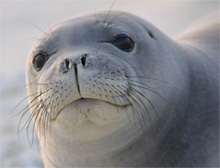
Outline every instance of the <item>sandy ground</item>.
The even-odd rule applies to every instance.
[[[20,111],[28,104],[25,100],[15,111],[12,111],[15,106],[24,98],[26,97],[25,84],[25,64],[28,53],[31,47],[39,36],[42,34],[42,30],[46,30],[57,22],[81,13],[90,12],[95,12],[99,10],[109,10],[113,1],[102,0],[104,1],[1,1],[1,61],[1,84],[0,125],[1,129],[0,140],[1,147],[0,158],[1,167],[43,167],[40,150],[35,137],[34,143],[34,147],[30,147],[26,133],[26,129],[21,131],[19,139],[17,131],[18,124],[22,114],[15,116]],[[131,12],[144,18],[151,22],[168,35],[172,36],[176,35],[192,24],[198,19],[220,8],[219,7],[218,1],[186,1],[165,1],[139,1],[116,1],[113,7],[113,10],[121,10]],[[21,126],[25,124],[29,116],[29,111],[21,122]]]

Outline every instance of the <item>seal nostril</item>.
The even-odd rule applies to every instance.
[[[85,54],[81,56],[81,62],[84,67],[85,67],[86,63],[86,60],[87,54]]]
[[[61,67],[61,71],[64,73],[68,72],[68,71],[70,68],[70,63],[69,59],[66,59],[62,62]]]
[[[70,60],[66,59],[64,60],[67,68],[69,69],[69,61]]]

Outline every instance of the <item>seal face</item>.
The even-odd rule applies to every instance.
[[[188,61],[184,56],[186,52],[152,25],[135,16],[120,12],[101,12],[96,14],[81,16],[66,20],[58,24],[50,31],[44,34],[30,52],[27,63],[27,89],[29,97],[29,104],[41,144],[43,153],[45,166],[131,166],[166,165],[165,160],[170,156],[157,160],[158,150],[162,156],[164,151],[160,150],[161,141],[166,136],[176,119],[176,115],[184,116],[183,111],[187,109],[188,97],[192,95],[189,90],[190,84]],[[175,160],[175,157],[168,162],[170,166]]]
[[[129,76],[137,77],[137,71],[140,71],[139,67],[134,68],[137,51],[137,47],[142,47],[137,43],[139,38],[135,33],[131,33],[132,27],[122,28],[123,25],[117,25],[103,22],[106,16],[104,13],[98,17],[90,16],[85,17],[83,21],[77,18],[65,21],[58,25],[50,32],[45,35],[36,45],[33,49],[31,54],[30,63],[28,67],[32,74],[31,79],[27,79],[32,83],[34,79],[36,83],[41,83],[30,91],[34,90],[40,94],[38,98],[40,103],[44,110],[36,118],[44,116],[49,121],[63,125],[64,122],[76,126],[71,126],[71,129],[80,127],[85,121],[93,122],[97,124],[111,124],[117,120],[121,128],[122,123],[127,122],[129,115],[134,115],[124,111],[129,111],[136,114],[137,109],[144,112],[146,101],[140,103],[142,98],[147,100],[138,86],[137,79],[129,79]],[[89,31],[83,27],[90,27]],[[136,104],[136,107],[131,107],[132,104]],[[73,110],[67,110],[70,106]],[[103,131],[105,135],[109,131]],[[37,107],[35,111],[39,111]],[[146,38],[153,38],[149,36]],[[118,115],[125,115],[124,117]]]

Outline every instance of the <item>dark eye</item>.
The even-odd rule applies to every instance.
[[[45,54],[43,53],[39,53],[41,54],[36,55],[33,61],[34,68],[38,71],[40,71],[42,69],[48,58],[49,57]]]
[[[118,48],[126,52],[131,52],[134,48],[134,42],[131,38],[124,34],[120,34],[116,36],[113,41],[112,44]]]

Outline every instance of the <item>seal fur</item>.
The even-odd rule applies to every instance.
[[[28,87],[27,86],[28,95],[34,95],[29,98],[29,104],[36,127],[41,145],[45,167],[98,166],[130,166],[135,167],[142,166],[219,166],[219,150],[218,146],[219,138],[219,112],[219,69],[218,65],[219,51],[218,21],[213,21],[174,40],[167,36],[151,24],[140,18],[128,13],[110,11],[76,17],[61,22],[43,36],[32,49],[28,58],[26,75]],[[119,49],[113,42],[118,34],[124,34],[131,38],[134,43],[134,48],[129,52]],[[35,60],[41,53],[46,53],[47,58],[41,70],[36,70]]]

